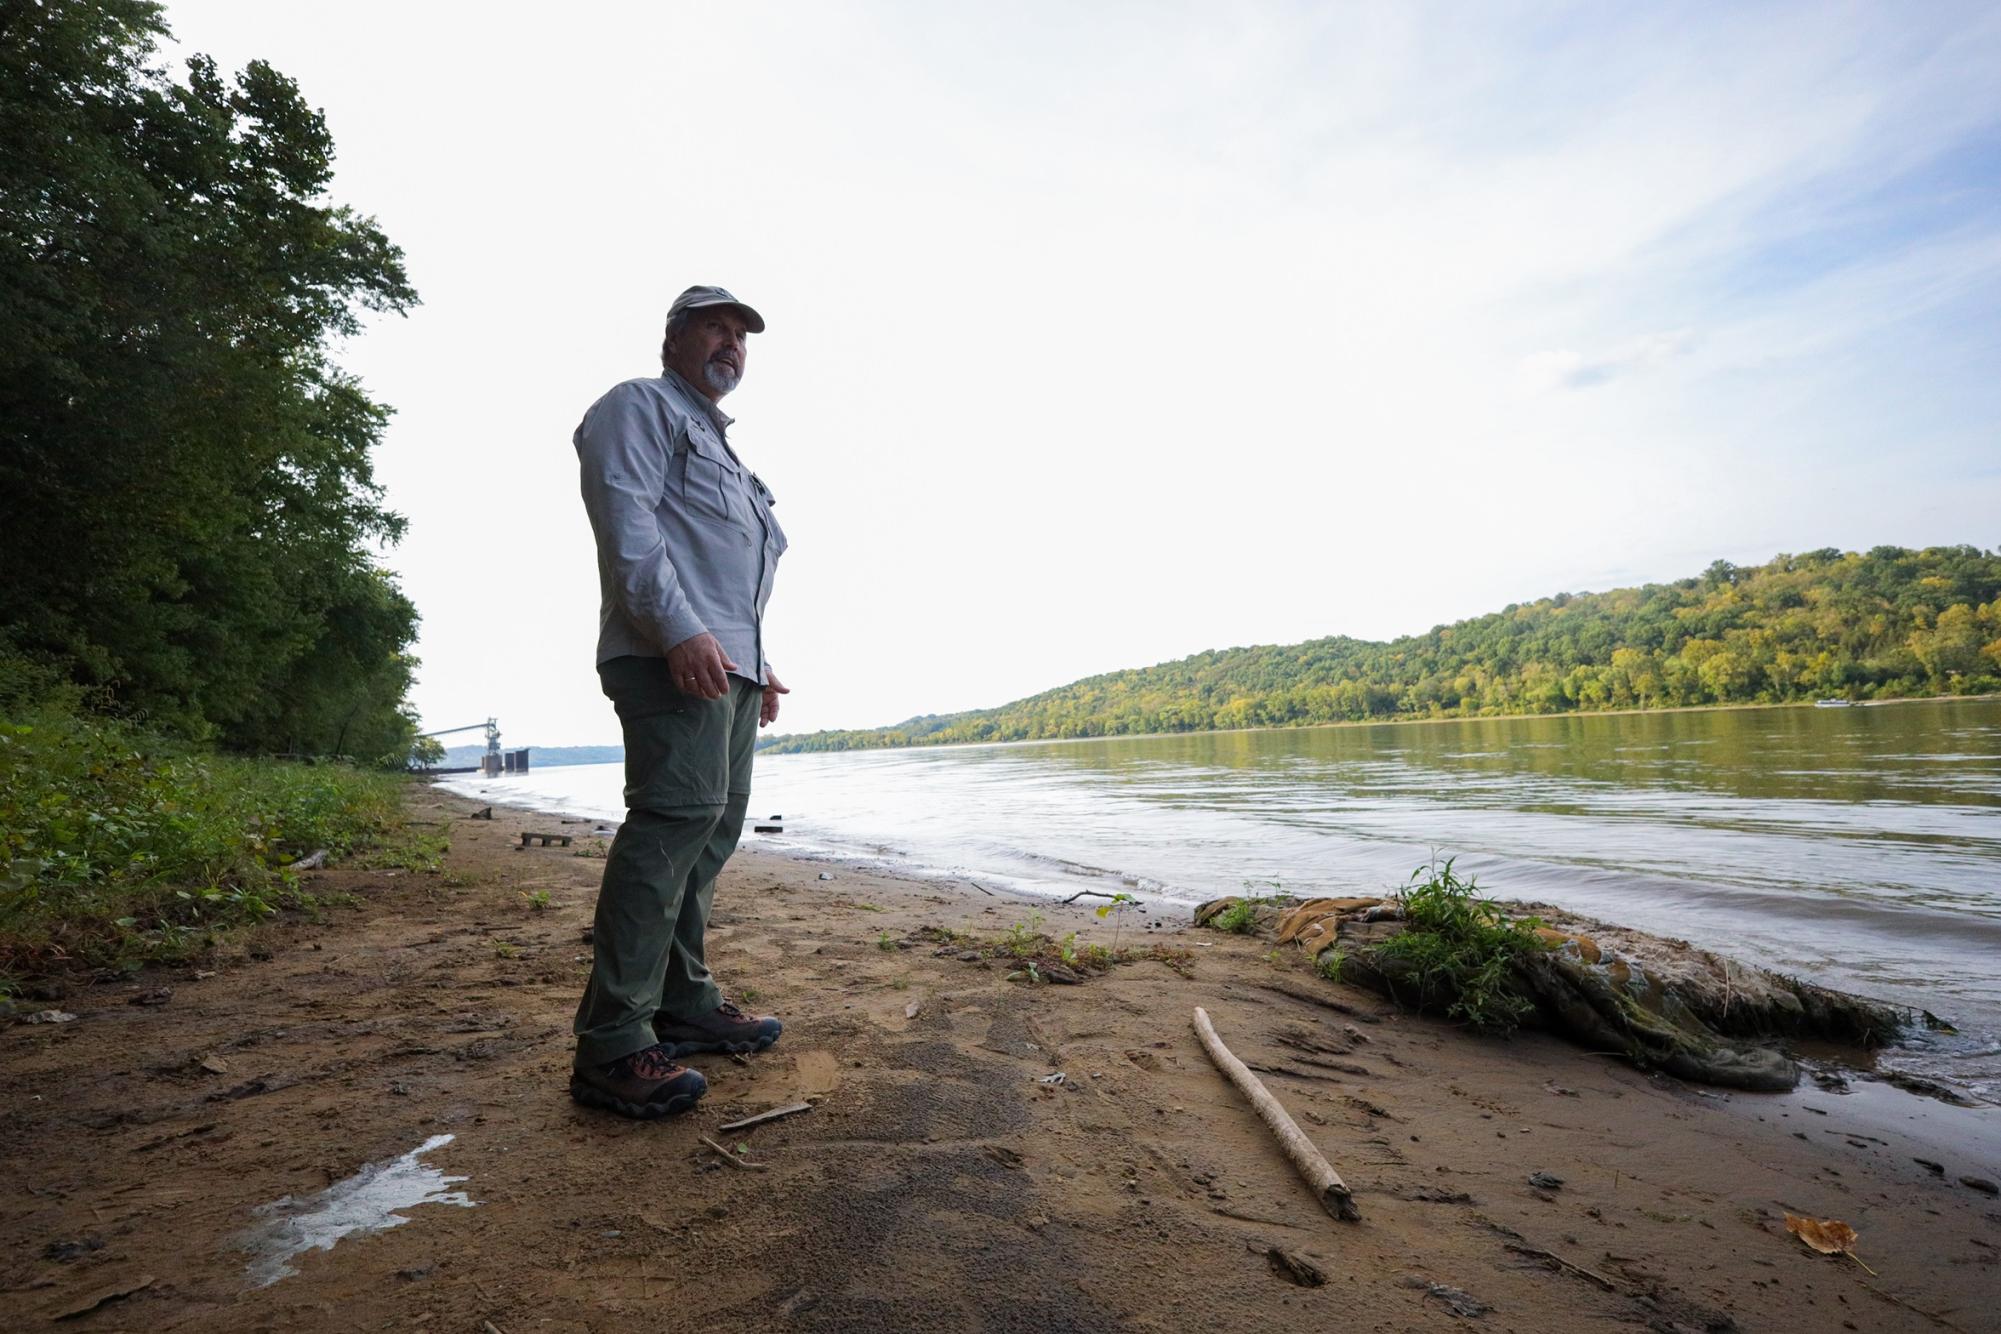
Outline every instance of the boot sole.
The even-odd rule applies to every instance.
[[[701,1093],[676,1095],[663,1102],[633,1103],[620,1099],[592,1085],[573,1077],[570,1083],[570,1094],[573,1100],[580,1104],[611,1111],[631,1119],[642,1120],[658,1119],[691,1109],[701,1097]]]
[[[774,1045],[780,1035],[774,1035],[766,1038],[736,1042],[728,1041],[691,1041],[670,1043],[663,1041],[660,1045],[666,1049],[669,1059],[678,1059],[683,1055],[717,1053],[746,1054],[763,1051]]]

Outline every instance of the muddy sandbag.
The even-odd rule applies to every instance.
[[[1320,945],[1331,943],[1340,922],[1386,902],[1380,897],[1356,898],[1319,898],[1307,900],[1287,910],[1280,918],[1277,925],[1277,937],[1280,944],[1296,944],[1317,951]]]

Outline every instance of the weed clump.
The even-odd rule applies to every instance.
[[[1283,891],[1280,882],[1272,881],[1269,885],[1271,893],[1248,892],[1243,896],[1232,901],[1207,923],[1211,928],[1233,934],[1252,934],[1260,926],[1262,910],[1272,906],[1280,908],[1294,901],[1292,896]],[[1254,883],[1247,880],[1244,884],[1247,891],[1254,889]]]
[[[1248,896],[1239,899],[1216,916],[1211,924],[1218,930],[1234,934],[1248,934],[1255,928],[1257,921],[1257,908],[1260,900]]]
[[[1458,878],[1451,859],[1419,866],[1398,896],[1405,930],[1373,947],[1374,961],[1393,985],[1414,986],[1418,1008],[1434,1010],[1487,1032],[1511,1032],[1535,1007],[1516,974],[1517,963],[1547,948],[1535,931],[1542,923],[1536,918],[1509,919],[1495,902],[1478,896],[1475,880]]]

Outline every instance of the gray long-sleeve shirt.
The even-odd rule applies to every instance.
[[[663,657],[670,647],[705,631],[715,636],[741,676],[763,685],[769,677],[760,628],[778,559],[788,544],[772,513],[772,493],[738,459],[724,435],[731,420],[671,370],[659,377],[629,380],[614,387],[588,409],[573,438],[580,460],[582,494],[596,540],[601,590],[600,632],[596,662],[626,655]]]

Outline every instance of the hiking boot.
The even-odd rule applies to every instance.
[[[767,1016],[755,1017],[747,1015],[733,1003],[725,1001],[716,1009],[696,1018],[656,1022],[655,1031],[662,1048],[675,1057],[693,1053],[720,1052],[740,1053],[764,1050],[777,1041],[782,1030],[780,1020]]]
[[[700,1073],[673,1063],[675,1053],[660,1043],[609,1063],[574,1070],[569,1089],[574,1100],[582,1104],[604,1108],[635,1119],[653,1119],[689,1109],[706,1091],[706,1081]]]

